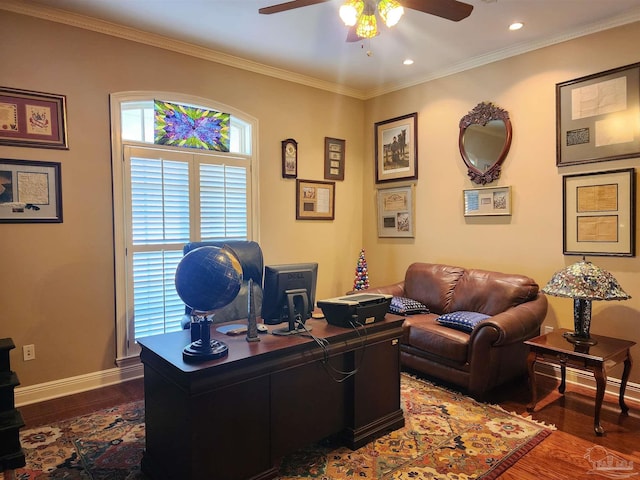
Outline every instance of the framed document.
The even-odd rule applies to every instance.
[[[557,148],[556,165],[561,166],[635,157],[640,156],[640,72],[640,63],[622,67],[556,84],[557,133]]]
[[[491,187],[463,190],[464,216],[482,216],[511,215],[511,186],[504,187]]]
[[[296,184],[296,219],[301,220],[334,220],[335,192],[335,182],[329,182],[297,179]]]
[[[377,190],[378,228],[378,237],[415,237],[415,216],[414,212],[415,200],[415,184],[390,188],[381,188]]]
[[[0,223],[62,223],[61,163],[0,159]]]
[[[344,180],[345,162],[345,140],[325,137],[325,153],[324,178],[328,180]]]
[[[631,256],[635,256],[635,170],[631,168],[594,173],[563,176],[563,253],[569,255]]]
[[[66,126],[66,96],[0,87],[0,144],[18,146],[63,149],[68,149]]]

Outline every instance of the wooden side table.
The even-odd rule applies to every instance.
[[[624,395],[632,364],[630,349],[636,342],[598,335],[590,335],[597,340],[597,345],[589,346],[579,346],[571,343],[564,338],[562,334],[570,330],[559,329],[524,342],[530,349],[527,362],[531,388],[532,397],[527,409],[532,413],[537,402],[537,389],[535,379],[535,364],[538,359],[561,365],[561,381],[558,391],[563,395],[566,388],[566,366],[592,372],[595,378],[597,388],[596,392],[594,422],[594,431],[599,437],[605,432],[600,423],[600,412],[604,397],[607,379],[606,369],[624,361],[624,366],[619,395],[619,404],[623,413],[627,414],[628,408],[624,401]]]

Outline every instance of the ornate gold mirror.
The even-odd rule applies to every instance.
[[[508,112],[488,102],[482,102],[461,119],[460,123],[459,144],[460,153],[468,169],[468,175],[472,181],[478,184],[488,184],[499,178],[501,171],[501,166],[510,148],[512,133],[512,128]]]

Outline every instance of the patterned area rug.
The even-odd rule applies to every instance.
[[[279,468],[280,480],[308,480],[377,479],[381,480],[426,479],[433,480],[494,479],[549,435],[553,428],[507,412],[499,407],[477,402],[470,398],[403,373],[401,384],[401,394],[406,425],[355,451],[324,441],[285,457]],[[140,480],[146,478],[139,470],[144,446],[144,402],[133,402],[54,424],[21,431],[21,440],[27,462],[26,468],[15,471],[18,480],[60,479],[71,480]]]

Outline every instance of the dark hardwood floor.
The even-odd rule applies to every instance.
[[[116,405],[144,399],[143,379],[137,379],[118,384],[42,402],[18,407],[28,429],[29,428],[79,416]]]
[[[630,410],[628,415],[621,415],[617,399],[606,395],[601,414],[601,422],[606,434],[598,438],[593,432],[594,392],[587,389],[569,384],[564,396],[557,392],[558,380],[538,376],[538,392],[539,402],[532,416],[534,420],[557,426],[557,430],[501,476],[500,480],[589,479],[623,478],[602,475],[606,471],[595,469],[587,456],[591,447],[600,446],[609,454],[633,463],[631,472],[640,476],[640,404],[627,401]],[[143,383],[141,379],[40,403],[19,407],[28,428],[84,414],[114,405],[143,398]],[[506,386],[493,393],[486,401],[498,404],[508,411],[528,415],[526,408],[529,401],[529,393],[526,378]]]

